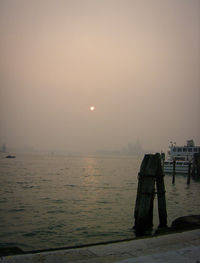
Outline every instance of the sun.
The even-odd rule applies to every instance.
[[[94,111],[95,110],[95,106],[90,106],[90,111]]]

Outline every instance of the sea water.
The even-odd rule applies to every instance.
[[[0,154],[0,161],[0,247],[11,246],[17,246],[25,250],[33,250],[81,245],[102,242],[127,239],[136,237],[132,228],[134,224],[134,215],[133,217],[138,181],[138,174],[143,157],[130,156],[110,157],[86,156],[77,157],[60,155],[47,155],[17,154],[17,158],[13,159],[9,159],[5,158],[5,154]],[[165,175],[166,198],[168,217],[168,226],[176,218],[182,216],[192,214],[199,214],[200,210],[200,183],[192,180],[189,186],[187,184],[187,178],[184,176],[177,176],[175,186],[171,182],[171,176]],[[154,227],[156,228],[159,223],[156,198],[155,197],[154,216]]]

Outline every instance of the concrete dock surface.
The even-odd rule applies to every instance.
[[[121,242],[90,246],[81,248],[65,249],[51,251],[9,256],[1,257],[0,259],[0,263],[68,263],[72,262],[79,263],[101,263],[99,262],[108,263],[114,262],[117,263],[151,263],[155,262],[159,263],[163,262],[194,263],[200,263],[200,229],[196,229],[179,233],[172,233],[164,235]]]

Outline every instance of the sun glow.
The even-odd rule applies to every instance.
[[[90,106],[90,111],[94,111],[95,109],[95,107],[94,106]]]

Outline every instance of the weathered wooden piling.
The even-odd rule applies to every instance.
[[[158,160],[156,176],[156,181],[157,195],[158,203],[159,221],[159,228],[163,228],[167,227],[167,216],[166,203],[165,192],[164,175],[162,165],[160,161],[159,160],[159,155],[157,156]]]
[[[187,184],[190,184],[191,171],[191,167],[192,163],[190,161],[188,164],[188,171]]]
[[[164,167],[165,155],[166,154],[162,152],[161,155],[161,163],[162,167]]]
[[[172,180],[172,184],[175,184],[175,180],[176,168],[176,160],[173,160],[173,167]]]
[[[167,216],[165,194],[165,189],[163,177],[164,176],[162,168],[160,154],[146,154],[142,162],[138,178],[138,185],[136,201],[134,214],[135,220],[135,224],[134,228],[135,228],[136,235],[142,235],[146,234],[148,230],[152,229],[153,223],[153,206],[155,194],[155,182],[157,190],[158,198],[158,205],[159,213],[160,227],[167,227]]]
[[[195,153],[194,155],[192,169],[192,176],[195,178],[199,178],[200,180],[200,153]]]

